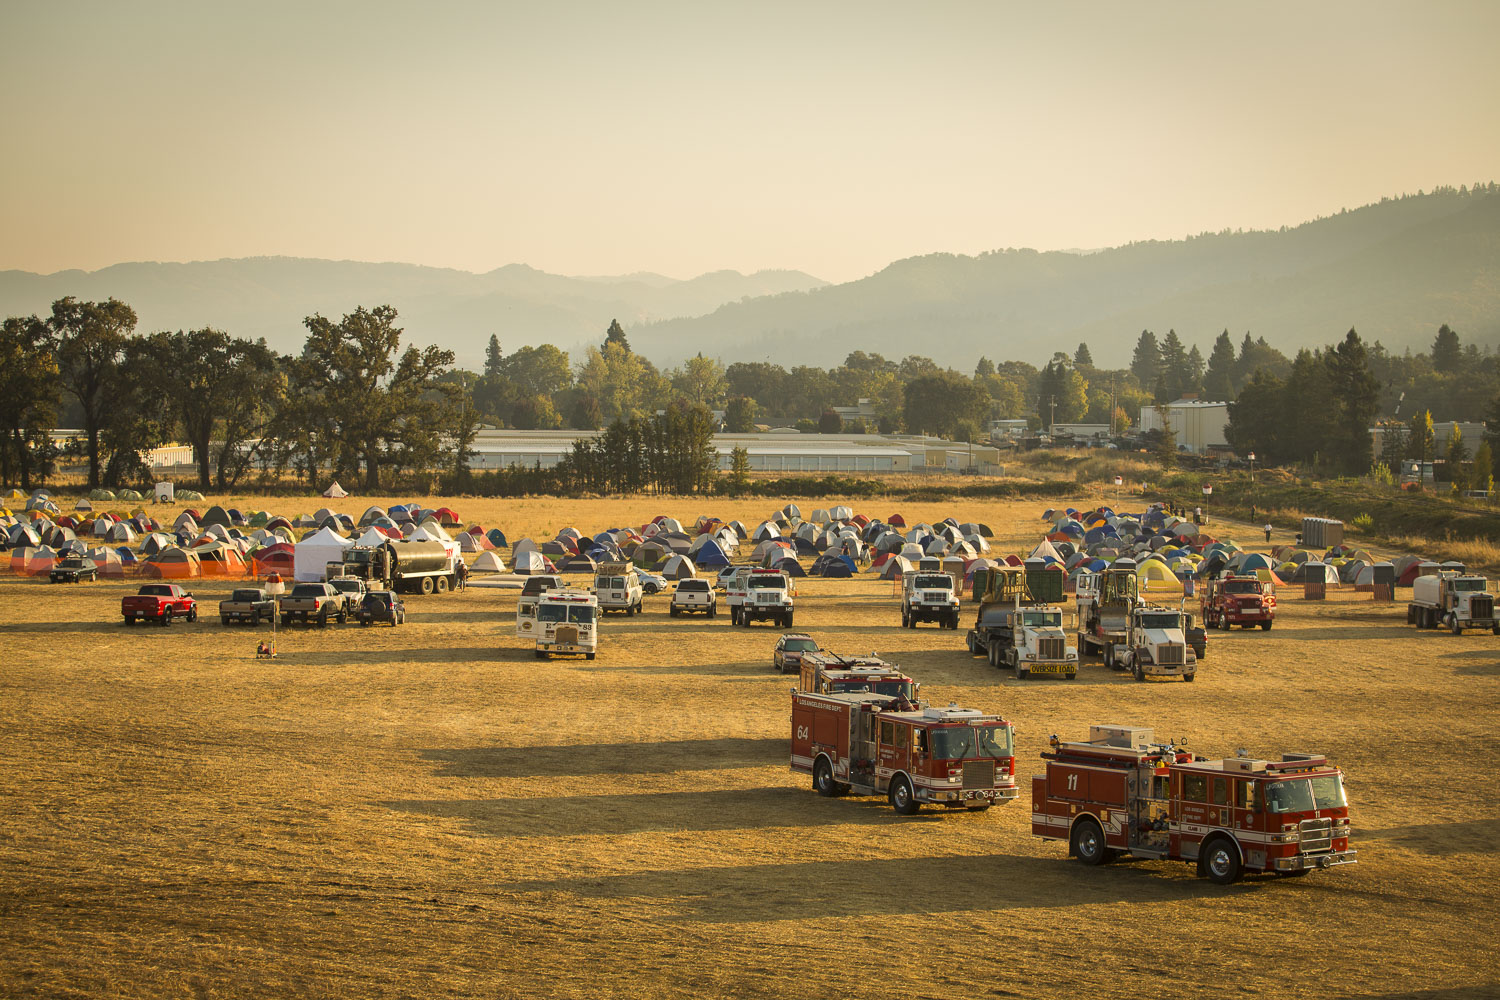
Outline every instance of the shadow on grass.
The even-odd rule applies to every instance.
[[[655,743],[597,744],[550,746],[427,749],[419,752],[421,759],[438,764],[438,777],[513,777],[580,776],[623,774],[656,774],[773,765],[787,766],[791,746],[788,738],[727,738]]]

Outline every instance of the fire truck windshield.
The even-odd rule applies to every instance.
[[[1007,727],[997,724],[969,727],[945,727],[934,729],[931,733],[932,754],[935,759],[954,759],[992,757],[1007,757],[1012,755],[1012,731]]]
[[[1346,806],[1346,801],[1340,775],[1323,775],[1310,778],[1301,778],[1272,782],[1266,787],[1265,799],[1268,811],[1273,813],[1304,812]]]
[[[1262,592],[1261,583],[1257,580],[1236,580],[1228,580],[1224,586],[1224,592],[1230,594],[1258,594]]]
[[[583,624],[592,624],[595,617],[595,610],[593,606],[582,604],[554,604],[544,603],[538,606],[538,619],[542,622],[558,623],[566,621]]]
[[[935,575],[920,575],[916,577],[914,585],[917,589],[946,589],[951,590],[953,586],[953,579],[945,573]]]
[[[1046,612],[1040,611],[1024,611],[1022,615],[1022,626],[1041,627],[1061,627],[1062,621],[1061,611]]]

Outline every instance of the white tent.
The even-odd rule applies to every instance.
[[[377,547],[390,540],[389,536],[379,531],[372,526],[366,529],[354,542],[353,544],[365,547]]]
[[[336,480],[323,492],[322,496],[329,498],[343,498],[349,495],[340,485]]]
[[[479,555],[470,568],[471,574],[494,573],[503,573],[507,571],[503,561],[498,553],[494,551],[487,551]]]
[[[294,548],[294,579],[299,582],[316,582],[326,579],[326,567],[328,562],[342,560],[344,549],[353,543],[324,527],[296,544]]]

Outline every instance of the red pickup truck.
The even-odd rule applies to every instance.
[[[127,626],[133,626],[137,620],[154,620],[164,626],[169,626],[175,618],[184,618],[190,622],[196,621],[197,613],[196,602],[193,595],[177,584],[148,584],[141,587],[137,595],[123,597],[122,602],[122,615]]]

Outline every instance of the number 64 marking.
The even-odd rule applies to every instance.
[[[809,733],[808,726],[799,726],[797,730],[797,738],[800,740],[807,740]]]

